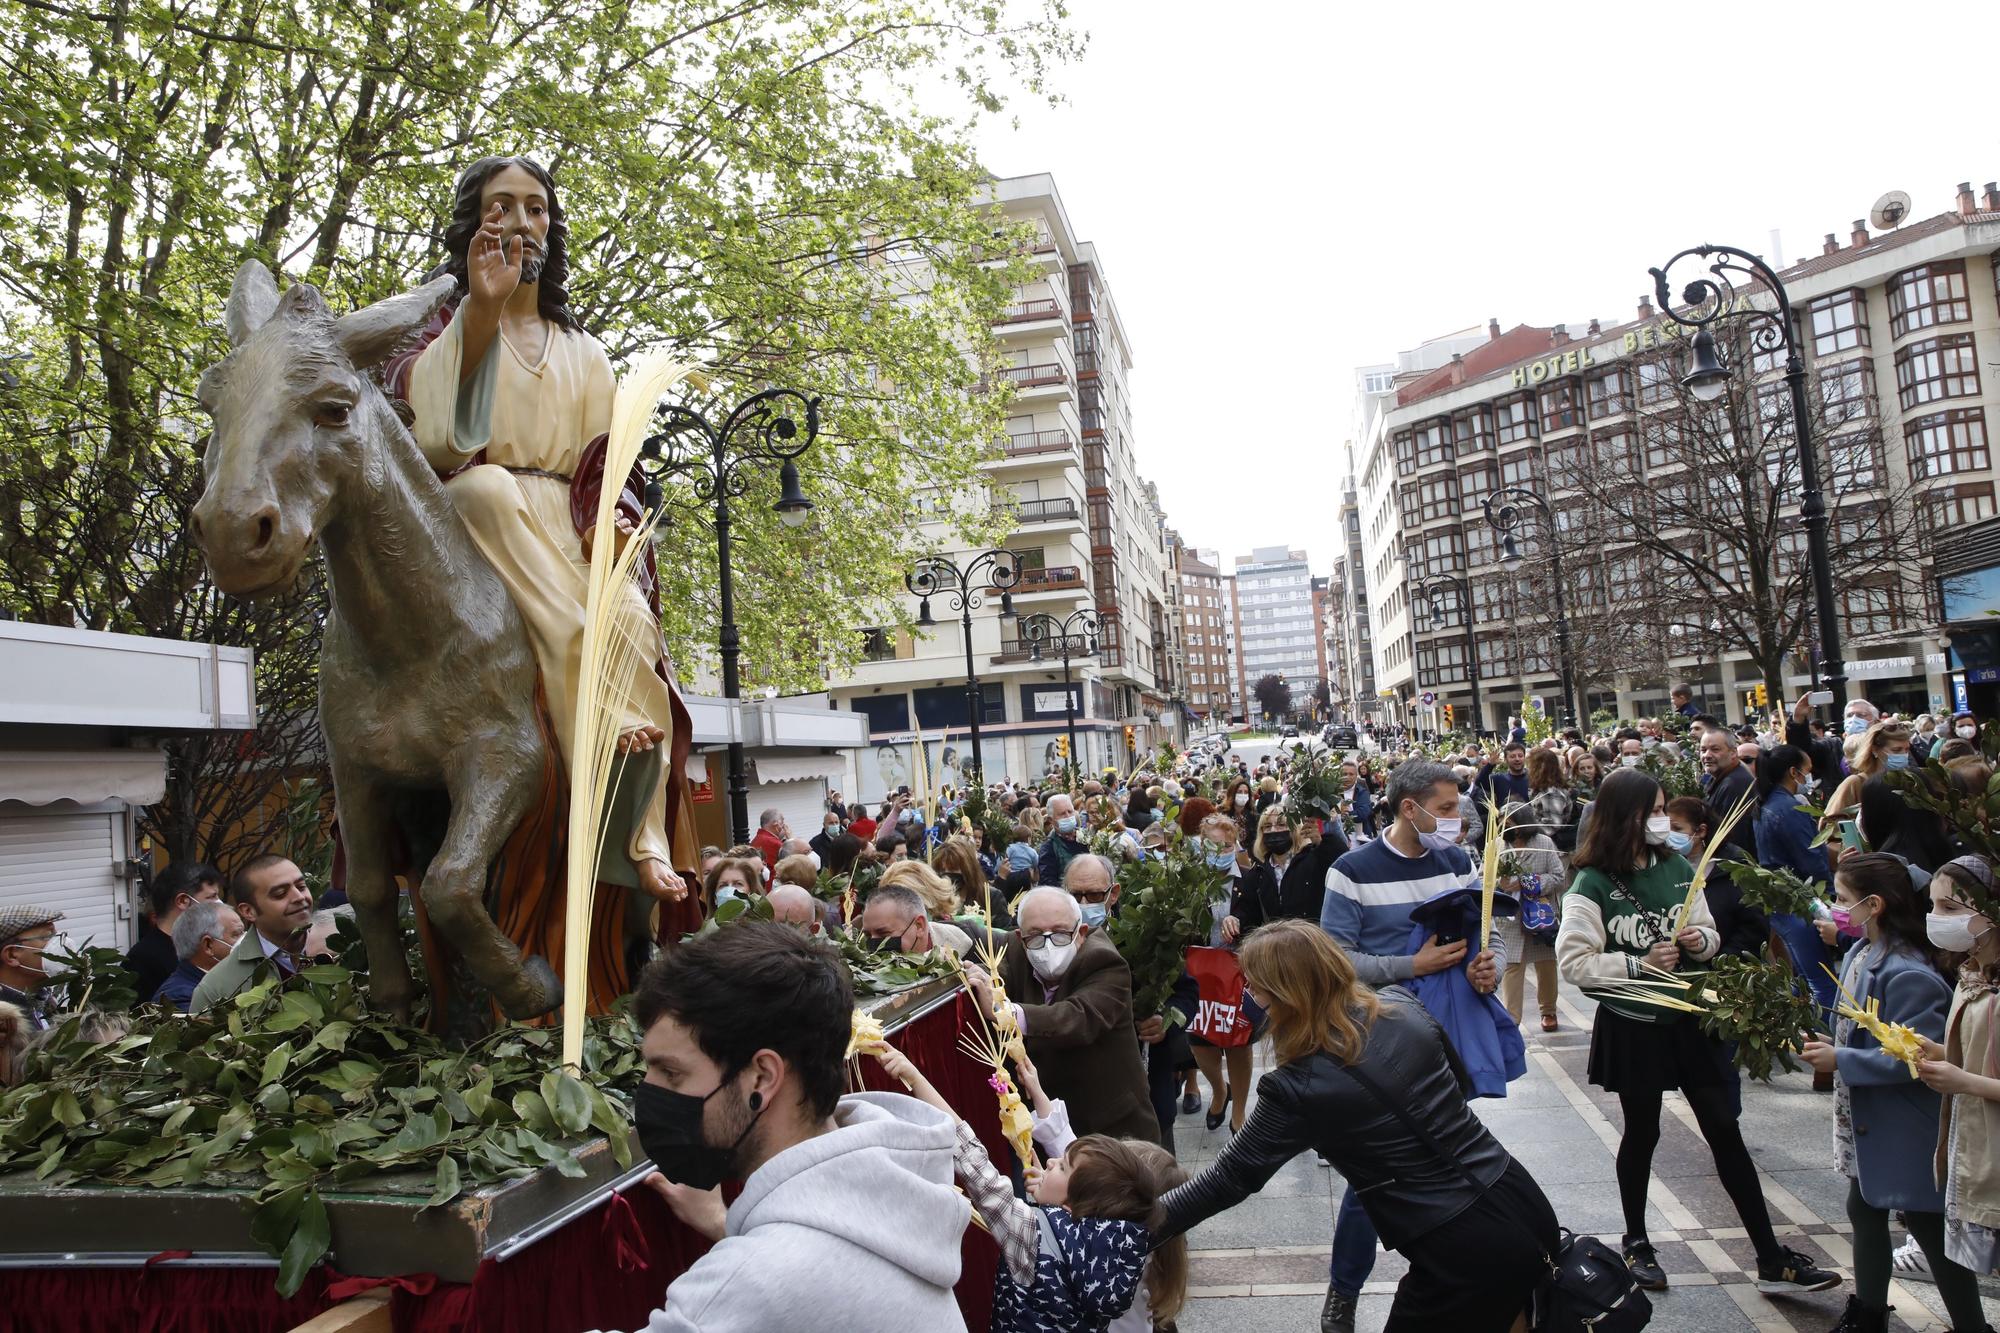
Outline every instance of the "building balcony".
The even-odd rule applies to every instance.
[[[996,369],[990,377],[983,377],[979,384],[982,389],[989,389],[999,381],[1012,384],[1016,401],[1031,401],[1065,393],[1070,389],[1071,377],[1067,367],[1057,360],[1035,364],[1006,366]]]
[[[1079,458],[1075,439],[1067,430],[1049,430],[1000,437],[997,442],[998,454],[983,460],[983,466],[994,471],[1035,467],[1068,466],[1076,464]]]
[[[1045,337],[1055,333],[1067,337],[1069,322],[1067,313],[1060,302],[1050,297],[1016,302],[1007,307],[994,322],[994,332],[1004,338],[1037,335]]]
[[[1032,529],[1045,529],[1050,530],[1069,529],[1079,532],[1083,529],[1082,511],[1074,499],[1061,498],[1057,499],[1020,501],[1014,507],[1014,532]]]
[[[1060,566],[1023,571],[1019,582],[1012,591],[1016,599],[1032,595],[1082,592],[1087,587],[1081,566]]]

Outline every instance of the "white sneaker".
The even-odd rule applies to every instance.
[[[1894,1251],[1892,1259],[1893,1270],[1897,1277],[1929,1282],[1936,1282],[1929,1268],[1927,1259],[1915,1237],[1909,1235],[1902,1245]]]

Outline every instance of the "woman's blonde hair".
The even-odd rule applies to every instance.
[[[910,889],[923,901],[928,918],[933,921],[948,921],[960,911],[959,898],[952,883],[922,861],[906,859],[889,867],[878,882],[880,887],[900,886]]]
[[[1269,923],[1249,934],[1238,955],[1249,984],[1261,995],[1270,1015],[1270,1034],[1280,1063],[1290,1063],[1322,1050],[1347,1065],[1361,1058],[1368,1032],[1382,1011],[1374,990],[1359,981],[1350,959],[1317,923],[1291,919]]]
[[[1258,817],[1254,834],[1252,852],[1255,859],[1261,862],[1268,860],[1264,840],[1267,827],[1281,826],[1288,830],[1292,828],[1291,820],[1285,813],[1281,804],[1274,803],[1268,806]]]
[[[1907,726],[1899,721],[1876,722],[1859,738],[1852,756],[1852,768],[1867,777],[1875,777],[1887,769],[1886,746],[1894,740],[1910,741],[1911,733]]]
[[[1077,1139],[1064,1155],[1071,1168],[1065,1207],[1073,1216],[1131,1221],[1157,1232],[1165,1226],[1164,1194],[1189,1178],[1167,1150],[1154,1143],[1093,1134]],[[1172,1319],[1184,1305],[1188,1276],[1186,1238],[1182,1234],[1151,1252],[1144,1270],[1149,1312],[1156,1326]]]
[[[1197,832],[1204,837],[1211,837],[1211,828],[1218,830],[1226,830],[1229,841],[1233,843],[1240,841],[1240,832],[1236,821],[1232,816],[1218,810],[1207,815],[1201,820]]]
[[[804,888],[810,892],[817,887],[818,872],[810,857],[805,855],[792,855],[780,859],[772,871],[772,885],[783,883]]]
[[[1123,830],[1124,825],[1122,813],[1115,800],[1108,796],[1097,796],[1086,799],[1084,810],[1089,817],[1092,829],[1099,832]]]

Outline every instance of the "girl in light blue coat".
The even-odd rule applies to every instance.
[[[1847,1212],[1853,1228],[1855,1293],[1834,1333],[1879,1333],[1886,1328],[1892,1261],[1890,1213],[1900,1209],[1925,1254],[1957,1333],[1976,1333],[1987,1328],[1974,1275],[1945,1256],[1944,1201],[1932,1171],[1942,1100],[1900,1060],[1884,1051],[1864,1027],[1844,1017],[1836,1020],[1833,1042],[1809,1041],[1803,1057],[1816,1071],[1835,1073],[1835,1148],[1840,1167],[1850,1178]],[[1890,854],[1848,854],[1841,858],[1834,877],[1836,927],[1858,941],[1842,965],[1841,986],[1861,1009],[1878,1000],[1881,1020],[1913,1029],[1934,1043],[1942,1039],[1953,990],[1935,964],[1926,929],[1927,902],[1918,897],[1904,862]]]

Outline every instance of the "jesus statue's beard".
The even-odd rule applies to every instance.
[[[540,278],[545,262],[541,255],[531,252],[523,256],[519,282],[524,285],[536,283]]]

